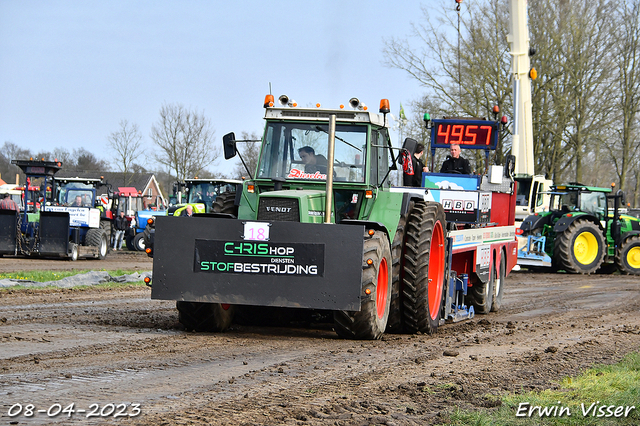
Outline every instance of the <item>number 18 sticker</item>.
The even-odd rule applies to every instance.
[[[256,222],[244,222],[244,232],[243,239],[248,240],[261,240],[265,241],[269,240],[269,231],[270,223]]]

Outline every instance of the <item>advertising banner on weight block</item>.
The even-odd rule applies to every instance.
[[[153,266],[152,299],[231,304],[359,311],[362,297],[363,250],[365,234],[363,225],[320,224],[289,222],[246,221],[229,218],[203,217],[160,217],[156,219]]]
[[[293,275],[303,277],[324,276],[324,253],[325,245],[318,243],[275,243],[263,241],[244,241],[208,240],[196,239],[195,243],[194,268],[195,272],[216,273],[224,273],[274,275]]]

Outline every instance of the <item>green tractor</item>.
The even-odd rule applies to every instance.
[[[571,273],[588,274],[596,272],[612,272],[617,269],[624,273],[640,275],[640,219],[621,213],[621,206],[624,202],[624,194],[621,190],[614,194],[611,188],[591,187],[576,183],[552,187],[549,211],[532,215],[526,218],[522,224],[519,232],[528,239],[527,244],[518,253],[519,263],[531,267],[545,263],[536,264],[533,259],[550,258],[551,267],[555,270],[564,270]]]

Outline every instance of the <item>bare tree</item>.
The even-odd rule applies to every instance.
[[[554,180],[596,178],[586,172],[586,164],[603,164],[604,129],[611,129],[614,116],[614,53],[612,31],[615,26],[612,0],[577,0],[572,2],[552,0],[528,0],[531,45],[538,51],[532,59],[542,78],[533,82],[533,102],[534,152],[538,172],[553,174]],[[385,56],[387,65],[404,70],[426,88],[425,98],[448,115],[484,116],[496,102],[503,111],[511,111],[513,103],[511,86],[512,80],[507,40],[508,1],[504,0],[479,0],[466,3],[458,16],[450,3],[441,0],[423,8],[424,20],[412,26],[413,32],[409,39],[392,39],[386,43]],[[510,141],[504,138],[502,148],[497,150],[496,161],[501,161],[501,154],[509,150]],[[631,27],[639,19],[628,15],[630,34],[634,31]],[[640,0],[624,0],[635,3]]]
[[[92,153],[88,151],[84,148],[78,148],[73,150],[72,158],[75,158],[75,166],[71,169],[78,172],[97,171],[99,172],[108,170],[108,163],[105,161],[98,158]],[[67,169],[63,163],[63,168]]]
[[[245,142],[237,144],[237,148],[245,163],[251,175],[255,177],[256,174],[260,151],[260,143],[256,142]],[[233,173],[234,177],[239,178],[248,176],[247,171],[242,163],[240,161],[236,166]],[[255,132],[250,135],[246,132],[242,132],[240,140],[259,140],[260,138]]]
[[[216,160],[219,150],[213,144],[213,138],[214,132],[211,128],[209,119],[204,116],[204,112],[193,111],[180,104],[164,104],[160,110],[160,120],[152,126],[151,137],[159,149],[154,159],[160,164],[167,167],[179,180],[194,177]]]
[[[140,134],[138,125],[134,123],[129,123],[126,119],[120,121],[120,130],[111,133],[108,137],[108,144],[114,153],[114,158],[113,162],[123,174],[125,186],[130,185],[131,177],[127,175],[131,174],[134,163],[142,153],[141,147],[142,143],[142,137]]]
[[[638,156],[640,149],[640,136],[638,132],[638,114],[640,110],[640,0],[625,0],[618,3],[618,15],[617,24],[614,29],[615,47],[614,61],[616,68],[617,103],[616,107],[618,116],[616,123],[617,133],[607,132],[616,135],[612,143],[605,144],[615,167],[620,189],[625,190],[629,176],[634,174],[634,164],[636,177],[640,172],[640,166],[638,166]]]
[[[5,142],[0,149],[0,175],[4,181],[11,183],[15,183],[15,178],[16,174],[20,175],[19,181],[23,183],[25,177],[20,168],[10,163],[14,160],[24,160],[29,159],[31,155],[29,151],[21,148],[17,144],[10,142]]]

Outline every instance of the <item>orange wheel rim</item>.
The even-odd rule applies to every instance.
[[[441,222],[438,220],[435,224],[432,235],[429,258],[428,281],[428,291],[429,313],[432,321],[438,318],[440,307],[440,301],[444,282],[445,262],[444,231]]]
[[[379,266],[377,282],[376,291],[376,303],[377,315],[379,319],[383,319],[386,309],[387,296],[388,286],[388,267],[387,260],[384,256],[381,261]]]

